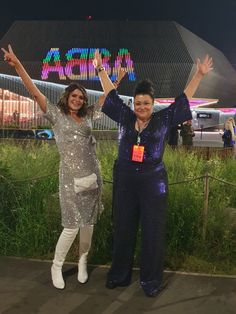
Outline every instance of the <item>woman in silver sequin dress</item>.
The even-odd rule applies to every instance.
[[[91,133],[92,125],[92,120],[100,117],[101,111],[99,105],[88,106],[88,97],[85,88],[78,84],[71,84],[66,88],[57,105],[51,104],[47,98],[40,92],[9,45],[8,50],[2,49],[4,53],[4,60],[14,67],[29,92],[37,102],[47,118],[52,124],[56,142],[60,156],[59,189],[62,223],[63,229],[56,246],[55,254],[51,271],[53,285],[59,289],[63,289],[65,285],[62,274],[62,266],[69,250],[79,230],[80,230],[80,242],[78,272],[78,281],[82,283],[86,282],[88,278],[87,269],[87,257],[91,244],[93,229],[93,225],[96,223],[98,215],[103,209],[101,201],[101,189],[102,183],[97,156],[95,150],[95,140]]]

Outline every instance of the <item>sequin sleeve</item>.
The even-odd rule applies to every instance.
[[[88,107],[88,114],[91,118],[92,120],[96,120],[101,118],[102,116],[102,107],[99,103],[99,101],[96,102],[96,103]]]
[[[171,104],[168,108],[164,109],[166,112],[168,120],[168,123],[170,127],[176,126],[188,120],[191,120],[192,118],[192,114],[190,108],[188,99],[184,93],[179,96],[175,98],[175,102]]]
[[[47,99],[46,100],[46,112],[43,116],[50,121],[53,125],[56,124],[56,123],[58,119],[62,114],[60,110],[57,106],[53,104]]]
[[[123,122],[124,118],[128,118],[133,115],[133,111],[127,106],[119,96],[116,89],[112,89],[108,94],[102,107],[102,112],[103,112],[110,118],[120,124]]]

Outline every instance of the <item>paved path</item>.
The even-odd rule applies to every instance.
[[[129,287],[119,288],[112,290],[106,289],[104,285],[107,269],[103,267],[89,267],[90,279],[87,284],[81,284],[77,282],[76,264],[66,264],[64,274],[66,281],[66,289],[61,291],[54,288],[51,283],[50,276],[50,263],[16,258],[0,257],[0,314],[7,314],[80,314],[137,314],[141,313],[150,314],[236,314],[236,278],[224,277],[216,277],[200,275],[181,274],[170,272],[165,273],[168,283],[168,287],[163,291],[161,295],[155,298],[149,298],[145,296],[138,283],[138,271],[134,271],[132,283]]]

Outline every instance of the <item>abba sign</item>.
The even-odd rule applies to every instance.
[[[99,79],[93,66],[92,62],[96,48],[73,48],[69,49],[65,55],[66,59],[66,62],[61,63],[61,58],[59,48],[51,48],[48,52],[46,56],[43,60],[43,63],[41,77],[42,80],[47,80],[51,72],[55,72],[58,74],[60,80],[66,80],[67,78],[71,80],[99,80]],[[115,59],[113,68],[110,65],[111,57],[111,53],[105,48],[100,49],[100,51],[102,56],[103,64],[112,81],[117,79],[118,69],[120,65],[125,66],[128,72],[128,78],[131,82],[136,80],[134,69],[133,62],[130,56],[128,49],[124,48],[120,48]]]

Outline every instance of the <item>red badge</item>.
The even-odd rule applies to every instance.
[[[133,145],[132,160],[133,161],[139,162],[143,162],[144,152],[144,146],[137,145]]]

